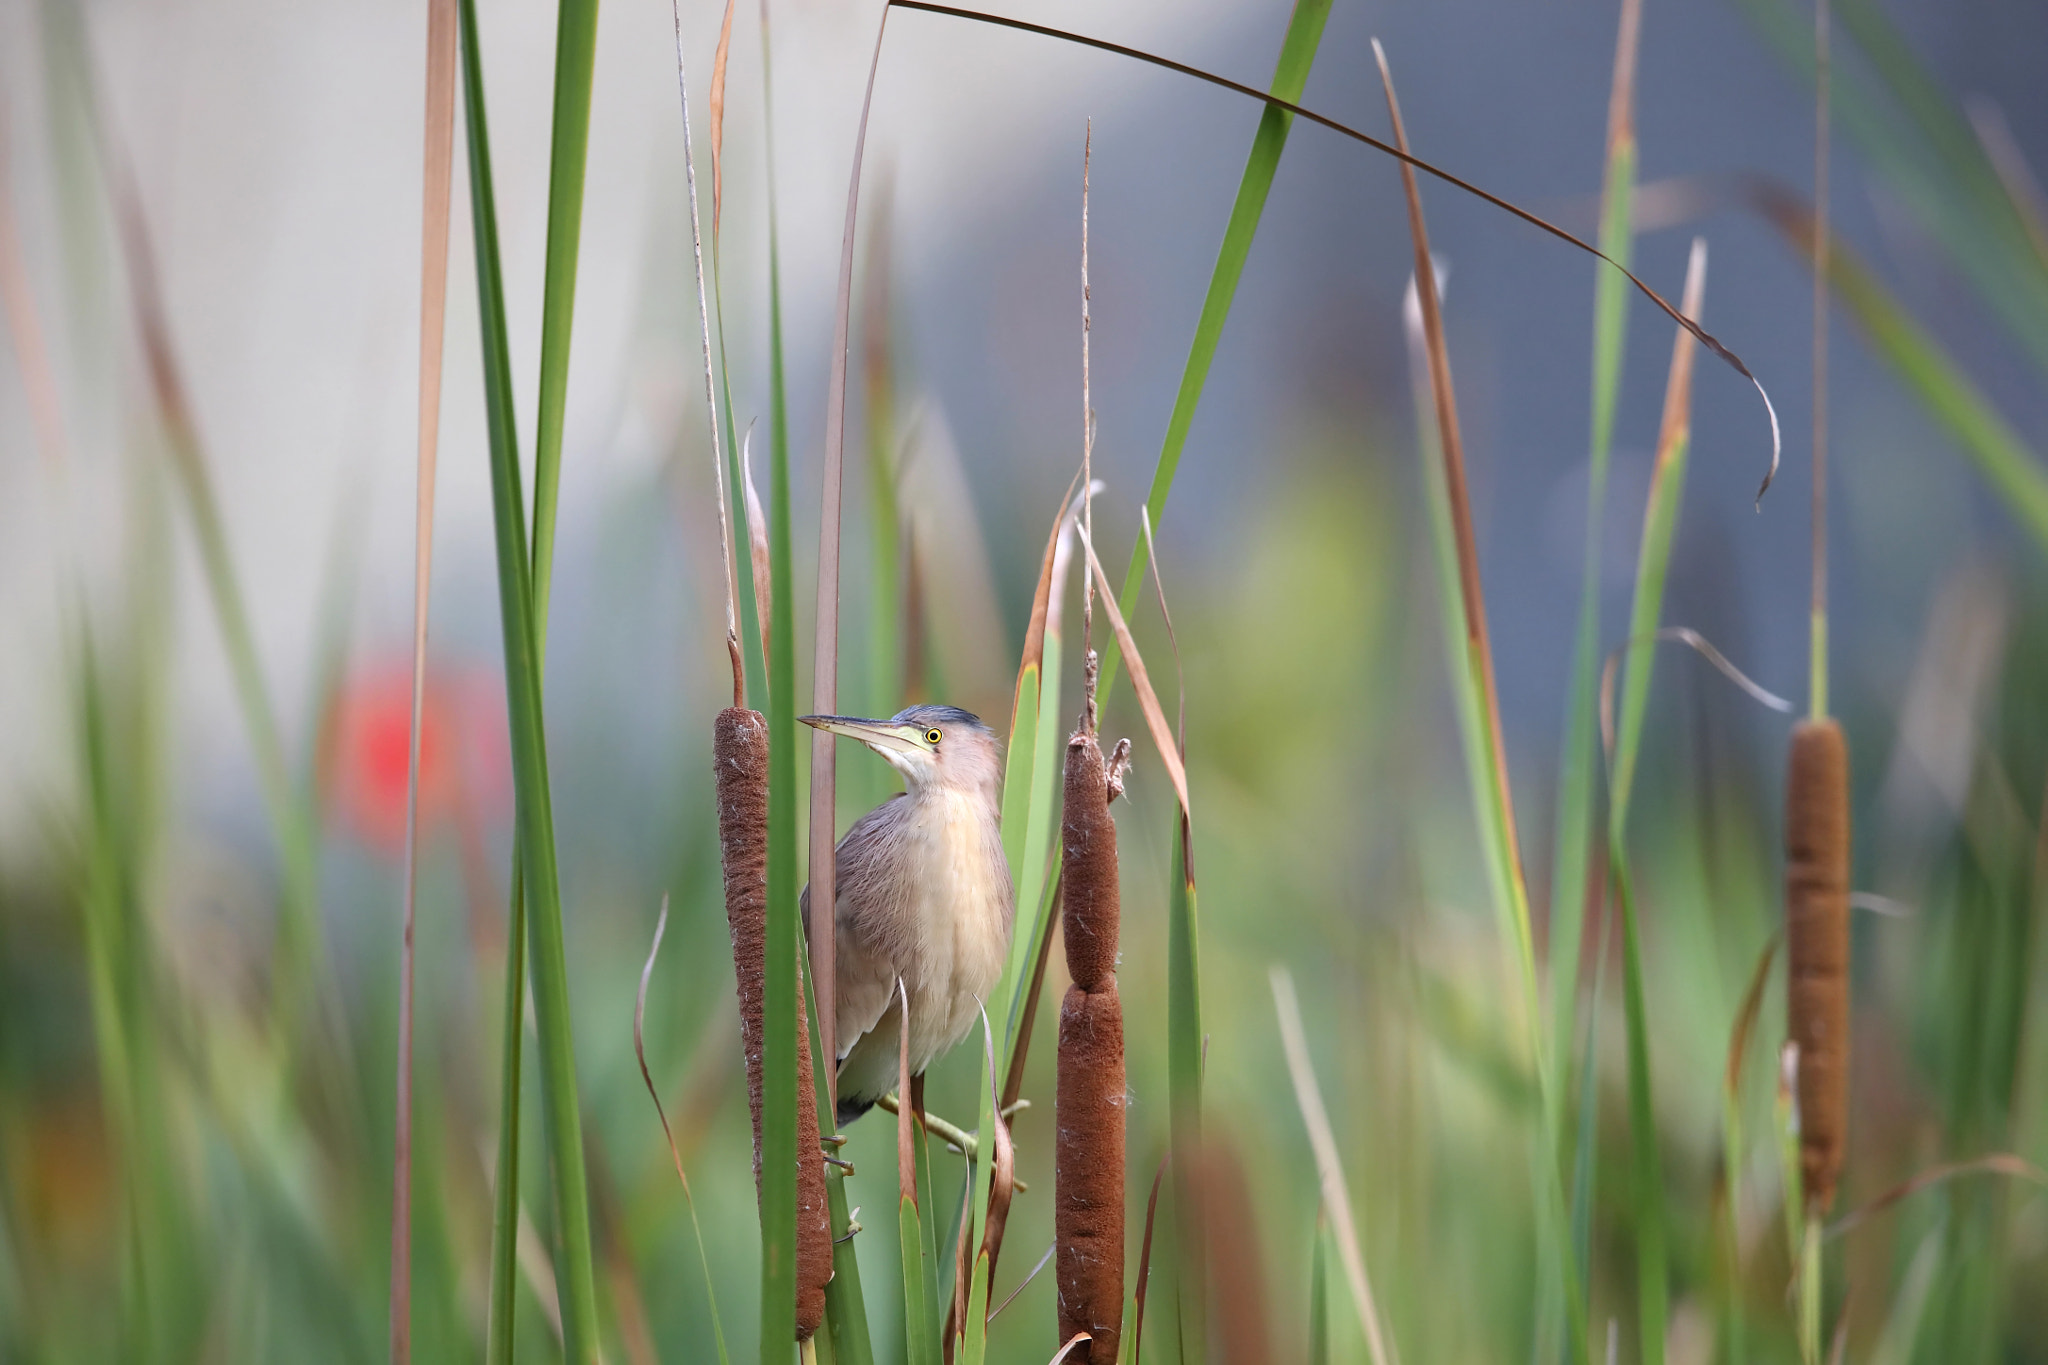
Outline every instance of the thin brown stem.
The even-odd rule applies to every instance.
[[[1830,0],[1815,0],[1816,83],[1813,242],[1813,394],[1812,398],[1811,613],[1812,649],[1810,686],[1814,716],[1827,714],[1826,628],[1828,591],[1826,513],[1828,413],[1828,329],[1831,118]]]
[[[449,242],[458,8],[454,0],[433,0],[428,11],[424,132],[413,656],[404,853],[401,968],[394,1146],[390,1313],[390,1354],[394,1365],[404,1365],[411,1360],[411,1213],[415,956],[419,815],[436,464],[440,408]]]
[[[1091,392],[1091,293],[1089,267],[1089,208],[1092,153],[1092,118],[1084,136],[1084,153],[1081,222],[1081,320],[1083,448],[1082,476],[1083,524],[1091,539],[1093,532],[1092,508],[1093,496],[1092,454],[1095,428]],[[1084,575],[1083,620],[1084,657],[1093,658],[1092,630],[1094,581]],[[1087,672],[1084,701],[1086,730],[1092,735],[1097,731],[1096,673],[1092,669]]]

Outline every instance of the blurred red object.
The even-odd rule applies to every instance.
[[[360,839],[386,857],[403,855],[408,787],[412,680],[409,658],[376,662],[352,674],[342,686],[331,715],[322,784],[330,807]],[[474,669],[430,665],[423,702],[419,798],[422,841],[447,821],[465,825],[504,808],[510,787],[504,703],[493,678]]]

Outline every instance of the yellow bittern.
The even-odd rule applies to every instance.
[[[811,715],[799,719],[816,728],[862,741],[900,773],[907,788],[856,820],[837,846],[835,858],[837,1121],[843,1125],[862,1114],[895,1086],[903,1008],[896,988],[900,978],[909,996],[909,1067],[914,1076],[967,1035],[1003,969],[1012,936],[1015,896],[1000,833],[1002,754],[996,736],[971,713],[952,706],[918,705],[885,720]],[[811,927],[809,886],[800,899],[806,931]]]

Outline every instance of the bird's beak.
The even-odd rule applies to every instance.
[[[813,715],[798,717],[800,721],[817,729],[859,740],[886,757],[891,753],[929,755],[930,749],[923,740],[923,732],[919,727],[883,720]]]

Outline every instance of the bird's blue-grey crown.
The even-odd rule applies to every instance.
[[[976,715],[958,707],[939,704],[919,704],[906,708],[890,719],[892,724],[927,726],[968,725],[987,733],[993,733]]]

